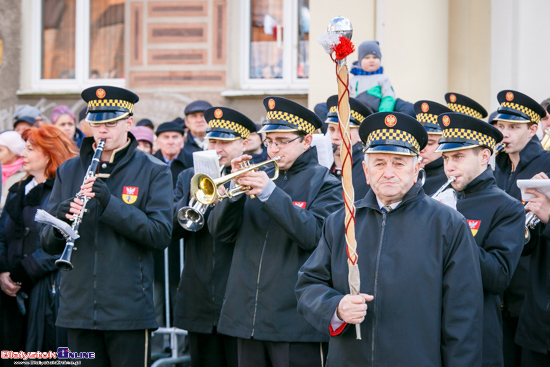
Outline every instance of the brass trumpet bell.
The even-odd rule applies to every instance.
[[[186,206],[179,209],[177,215],[177,219],[179,224],[187,231],[196,232],[203,228],[205,222],[204,215],[208,207],[208,205],[203,204],[199,202],[193,197],[190,202],[190,206]]]
[[[191,180],[191,191],[196,200],[200,203],[206,205],[210,205],[217,200],[221,201],[227,198],[231,198],[245,193],[251,187],[244,187],[240,185],[236,185],[231,189],[226,191],[225,195],[220,195],[218,192],[218,188],[233,180],[244,173],[256,170],[263,166],[273,163],[275,170],[274,176],[270,180],[277,180],[279,173],[279,169],[277,163],[280,159],[280,157],[276,157],[257,164],[250,164],[238,171],[216,179],[213,179],[206,174],[199,173],[194,175]]]

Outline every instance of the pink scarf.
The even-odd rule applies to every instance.
[[[23,159],[19,157],[14,163],[8,164],[6,165],[2,164],[2,183],[4,184],[10,176],[11,176],[19,170],[21,169],[23,163]]]

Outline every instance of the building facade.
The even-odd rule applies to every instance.
[[[350,0],[343,1],[305,0],[0,0],[0,129],[11,128],[11,117],[17,105],[28,104],[37,106],[48,117],[55,104],[67,104],[76,112],[85,106],[79,97],[80,91],[92,85],[108,84],[126,87],[140,95],[141,101],[136,105],[135,118],[150,118],[156,125],[183,115],[183,108],[194,99],[205,99],[214,104],[238,109],[259,123],[266,113],[261,102],[266,95],[281,95],[311,107],[337,92],[335,66],[317,41],[331,18],[340,15],[348,17],[354,26],[353,42],[357,47],[362,41],[376,39],[381,43],[383,71],[390,77],[397,96],[411,102],[421,99],[430,99],[443,103],[445,92],[452,91],[468,95],[492,111],[497,107],[496,93],[504,88],[517,89],[540,101],[550,96],[550,79],[545,67],[550,64],[550,48],[546,46],[550,32],[546,23],[550,8],[550,2],[543,0]],[[348,59],[349,64],[358,58],[355,52]]]

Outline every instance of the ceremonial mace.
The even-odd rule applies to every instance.
[[[348,261],[348,279],[351,295],[360,295],[360,275],[358,265],[357,245],[355,235],[355,218],[354,191],[352,179],[352,150],[350,134],[349,75],[346,59],[348,55],[354,52],[354,46],[351,40],[353,31],[351,23],[347,18],[339,16],[332,19],[329,23],[326,31],[318,40],[335,64],[336,68],[338,91],[338,100],[337,111],[339,123],[339,129],[342,139],[341,149],[342,165],[342,177],[343,195],[345,207],[345,236]],[[360,341],[361,337],[360,324],[356,324],[356,336]]]

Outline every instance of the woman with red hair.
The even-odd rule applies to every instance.
[[[37,129],[29,129],[23,132],[22,136],[25,141],[25,148],[21,154],[26,178],[11,187],[0,220],[0,344],[4,350],[21,351],[40,351],[55,350],[59,346],[65,345],[61,336],[65,333],[55,327],[57,308],[58,272],[54,261],[59,257],[47,254],[42,250],[40,242],[40,225],[33,220],[37,209],[45,209],[50,196],[58,166],[68,159],[77,155],[77,149],[71,138],[58,128],[52,125],[44,125]]]

